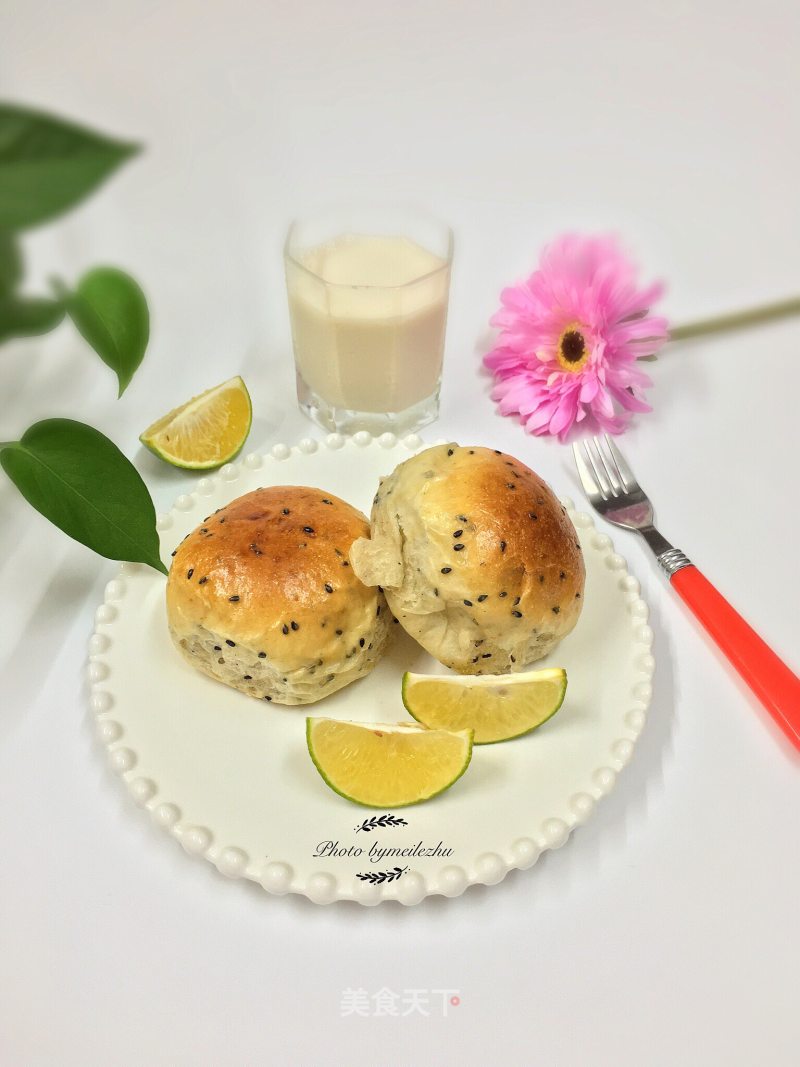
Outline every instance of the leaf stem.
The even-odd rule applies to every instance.
[[[710,334],[759,325],[767,322],[800,314],[800,295],[775,302],[692,322],[672,328],[668,336],[671,341],[683,341]]]

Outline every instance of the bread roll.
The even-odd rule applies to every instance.
[[[442,664],[464,674],[496,674],[519,671],[547,654],[576,624],[581,610],[585,575],[583,559],[576,532],[564,509],[544,481],[517,459],[492,449],[447,444],[427,449],[400,465],[381,484],[372,508],[371,537],[354,541],[350,557],[356,574],[365,584],[383,587],[392,612],[411,636]]]
[[[390,622],[383,594],[359,581],[347,557],[353,540],[369,532],[366,518],[345,502],[320,489],[291,486],[262,488],[242,496],[210,516],[183,541],[175,552],[167,584],[167,610],[170,632],[177,647],[192,665],[224,683],[257,698],[288,705],[307,704],[321,699],[371,671],[386,646]]]

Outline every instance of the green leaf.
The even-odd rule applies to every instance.
[[[66,419],[50,419],[35,424],[26,431],[20,441],[7,445],[0,450],[0,464],[29,503],[68,535],[106,558],[144,563],[165,574],[167,570],[160,558],[159,539],[155,524],[155,510],[147,488],[136,469],[111,440],[92,427]]]
[[[82,277],[74,293],[63,294],[67,312],[81,334],[106,364],[114,370],[118,377],[120,397],[127,387],[144,356],[149,338],[149,311],[144,293],[132,277],[115,268],[103,267],[92,270]]]
[[[22,265],[21,256],[15,238],[9,233],[0,231],[0,295],[12,291],[20,280],[22,272]]]
[[[18,230],[38,224],[70,208],[93,190],[125,160],[140,150],[139,146],[110,138],[52,115],[20,106],[0,104],[0,230]]]
[[[21,337],[39,335],[49,331],[59,324],[64,315],[64,307],[62,301],[43,298],[33,298],[13,296],[0,296],[0,343],[11,337]]]

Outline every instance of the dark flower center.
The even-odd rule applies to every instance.
[[[574,321],[566,325],[559,339],[555,355],[559,364],[562,369],[572,374],[580,373],[591,357],[591,333],[589,343],[587,343],[586,332],[580,322]]]
[[[563,359],[569,363],[577,363],[583,358],[586,348],[585,340],[582,334],[576,330],[569,330],[562,335],[560,349]]]

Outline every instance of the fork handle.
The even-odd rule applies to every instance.
[[[691,610],[792,743],[800,750],[800,680],[792,671],[770,648],[694,565],[685,561],[670,576],[671,585]]]

